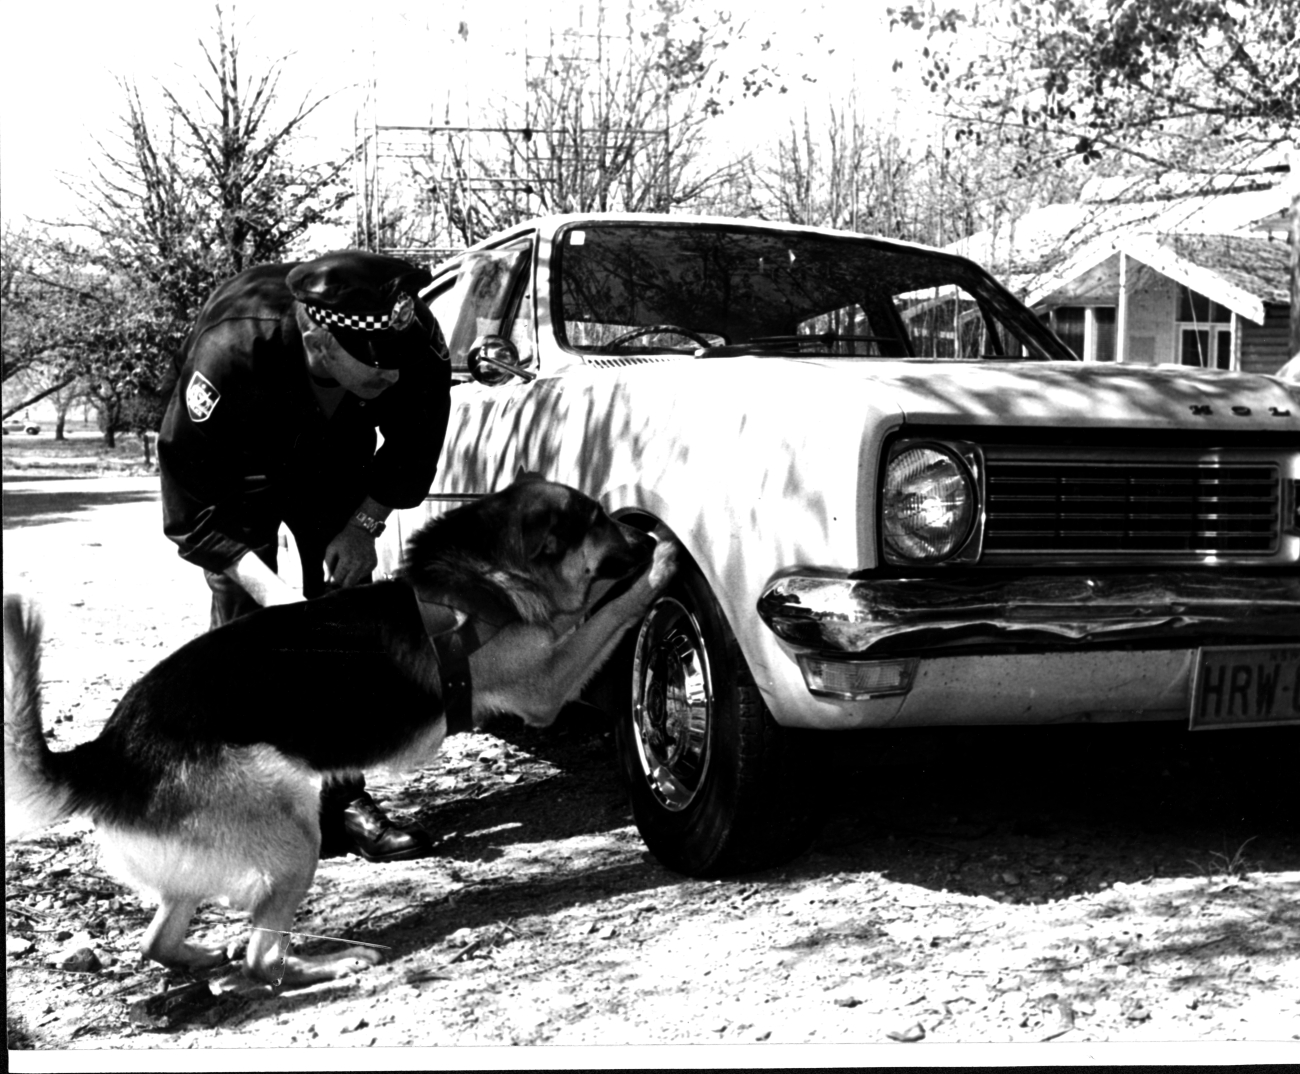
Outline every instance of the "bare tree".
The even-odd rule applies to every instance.
[[[687,16],[686,0],[656,0],[650,25],[637,27],[630,17],[624,34],[610,33],[602,10],[585,51],[570,34],[554,34],[539,70],[530,70],[525,100],[501,105],[484,138],[467,131],[439,133],[427,159],[413,169],[413,182],[428,198],[432,244],[467,244],[539,212],[666,211],[710,203],[743,178],[743,160],[708,163],[704,148],[708,125],[725,107],[716,59],[736,30],[723,15],[710,23]],[[752,96],[770,84],[769,71],[754,71],[742,92]]]
[[[882,116],[875,105],[866,106],[854,92],[841,103],[828,105],[824,120],[818,124],[807,110],[769,150],[766,163],[757,170],[757,184],[763,193],[763,214],[796,223],[847,229],[942,246],[979,230],[1000,225],[1038,202],[1073,196],[1080,180],[1063,169],[1045,170],[1025,164],[1035,156],[1031,147],[1022,154],[990,152],[981,132],[950,122],[937,121],[929,137],[913,129],[905,135],[897,116]]]
[[[168,375],[197,311],[216,283],[254,264],[284,259],[314,224],[333,220],[350,194],[343,181],[347,161],[301,163],[289,157],[294,139],[325,98],[304,101],[277,115],[275,108],[283,58],[250,77],[240,65],[240,44],[217,5],[213,46],[199,42],[210,80],[199,84],[198,104],[189,105],[170,87],[161,88],[162,122],[154,122],[136,84],[120,81],[126,103],[119,140],[99,145],[100,157],[91,179],[79,189],[84,214],[74,225],[92,236],[82,249],[84,272],[110,300],[99,304],[100,320],[82,334],[78,370],[109,422],[106,436],[119,426],[143,433],[160,421]]]

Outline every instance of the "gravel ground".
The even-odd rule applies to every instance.
[[[1300,1053],[1300,836],[1295,733],[1188,736],[1179,726],[1006,729],[838,737],[827,760],[827,825],[812,850],[783,869],[714,883],[668,872],[644,851],[613,769],[611,739],[599,720],[571,718],[542,733],[505,721],[490,733],[457,736],[430,766],[408,778],[371,780],[377,798],[425,822],[441,839],[435,859],[380,867],[352,858],[326,860],[298,917],[301,932],[384,945],[384,963],[347,981],[282,992],[222,993],[139,962],[135,949],[151,911],[101,872],[88,830],[74,821],[5,848],[8,1017],[12,1068],[32,1069],[79,1051],[92,1069],[195,1066],[191,1049],[221,1049],[223,1068],[271,1063],[279,1067],[373,1069],[405,1065],[735,1065],[1296,1061]],[[161,656],[205,628],[204,585],[160,535],[155,479],[133,477],[44,478],[5,473],[4,589],[34,596],[46,611],[46,723],[55,749],[93,737],[127,686]],[[242,916],[213,906],[202,911],[195,932],[208,943],[239,940]]]

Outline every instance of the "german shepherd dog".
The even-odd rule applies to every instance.
[[[4,597],[6,839],[78,814],[92,818],[108,869],[160,905],[142,940],[142,955],[172,968],[203,969],[226,962],[226,952],[185,941],[199,902],[212,898],[251,912],[251,932],[243,972],[256,981],[294,985],[342,977],[378,961],[366,947],[314,958],[291,956],[288,939],[296,910],[312,883],[320,849],[319,796],[323,777],[381,767],[399,770],[424,763],[437,751],[448,729],[447,708],[454,678],[470,684],[466,718],[512,712],[531,726],[547,727],[613,651],[626,629],[640,619],[675,568],[675,546],[611,519],[593,499],[565,486],[525,477],[503,490],[450,512],[413,534],[397,577],[305,602],[267,608],[201,636],[171,654],[129,689],[96,740],[57,754],[46,745],[40,715],[40,618],[19,596]],[[457,638],[469,668],[449,676],[435,641]],[[624,591],[592,611],[618,580],[634,577]]]

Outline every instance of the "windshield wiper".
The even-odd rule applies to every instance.
[[[908,357],[906,343],[893,336],[885,336],[826,332],[815,334],[782,334],[752,337],[740,342],[703,348],[696,352],[697,357],[728,356],[750,353],[801,354],[808,353],[801,349],[806,346],[819,346],[829,351],[833,344],[842,342],[853,343],[861,342],[887,345],[900,353],[893,355],[849,355],[845,357]]]

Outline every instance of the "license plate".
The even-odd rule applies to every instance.
[[[1202,648],[1198,653],[1191,703],[1189,727],[1193,730],[1300,724],[1300,646],[1264,646]]]

